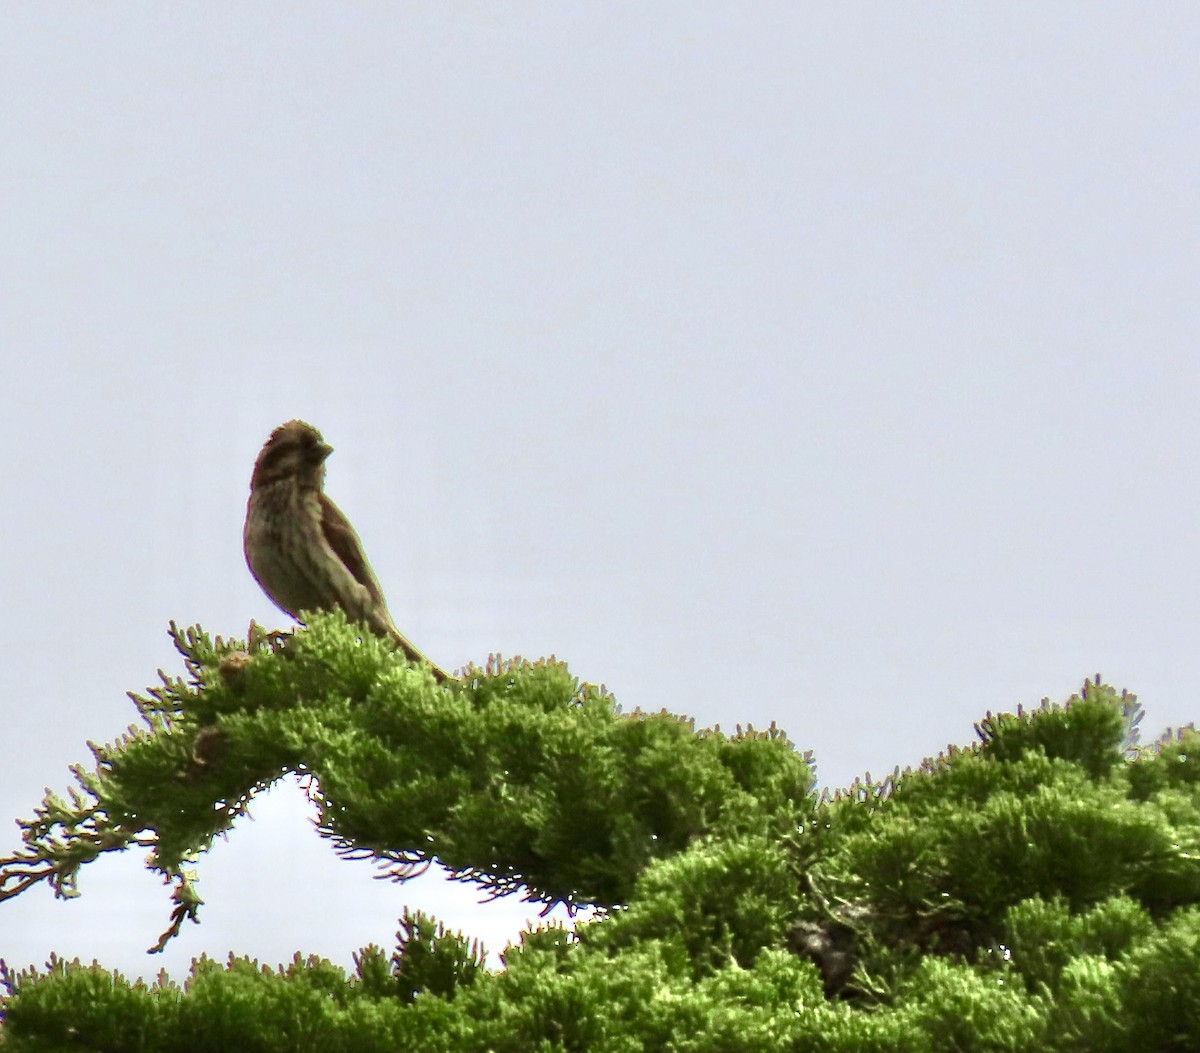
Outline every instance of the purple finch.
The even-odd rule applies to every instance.
[[[352,525],[323,492],[326,459],[333,450],[313,426],[295,419],[276,428],[258,455],[254,468],[244,530],[244,551],[248,566],[267,596],[286,613],[297,619],[300,611],[342,609],[350,620],[394,641],[409,659],[428,665],[439,683],[450,677],[420,652],[399,632],[390,616],[381,589]]]

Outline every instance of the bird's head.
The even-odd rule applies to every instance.
[[[251,490],[286,480],[295,480],[302,486],[321,488],[324,475],[324,462],[334,448],[325,443],[319,431],[304,421],[292,420],[276,428],[258,455],[251,480]]]

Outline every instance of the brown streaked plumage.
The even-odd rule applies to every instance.
[[[295,419],[276,428],[259,454],[254,468],[244,530],[244,552],[249,569],[269,598],[285,612],[298,620],[300,610],[342,609],[349,619],[395,641],[408,658],[428,665],[439,683],[450,677],[420,652],[399,632],[390,616],[380,587],[351,523],[323,492],[325,461],[332,451],[315,427]]]

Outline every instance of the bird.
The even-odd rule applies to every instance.
[[[395,642],[408,659],[428,666],[439,684],[453,678],[420,652],[397,628],[389,613],[381,588],[351,522],[324,493],[325,461],[333,451],[316,428],[302,420],[291,420],[274,429],[258,455],[253,470],[243,536],[245,558],[251,573],[268,597],[283,611],[299,621],[299,611],[342,609],[349,620]]]

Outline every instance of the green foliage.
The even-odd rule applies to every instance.
[[[897,1015],[903,1018],[914,1033],[925,1036],[932,1051],[953,1050],[974,1053],[1008,1053],[1014,1051],[1044,1049],[1046,1045],[1044,1014],[1024,993],[1014,989],[1001,977],[979,972],[963,964],[938,957],[929,957],[922,961],[904,984],[909,996],[902,1000]]]
[[[1200,734],[1193,726],[1179,730],[1177,736],[1159,744],[1155,749],[1138,759],[1142,762],[1130,768],[1131,790],[1136,799],[1145,800],[1170,788],[1177,787],[1185,791],[1200,783]]]
[[[319,810],[322,833],[348,854],[376,856],[404,878],[437,860],[459,876],[500,895],[520,890],[540,902],[615,906],[627,901],[637,877],[651,860],[673,855],[698,837],[765,824],[782,831],[812,798],[811,764],[778,732],[745,732],[729,739],[671,714],[619,714],[612,697],[575,679],[557,662],[494,664],[443,686],[370,633],[364,638],[337,612],[309,618],[309,629],[290,637],[223,642],[196,631],[173,633],[190,675],[187,680],[163,677],[163,686],[135,699],[150,731],[132,731],[113,746],[95,747],[96,771],[75,770],[81,789],[69,803],[51,795],[24,829],[25,851],[0,862],[0,898],[47,879],[59,895],[73,895],[81,866],[104,852],[151,844],[151,865],[175,883],[173,919],[157,950],[200,908],[190,864],[244,812],[252,797],[288,772],[304,775]]]
[[[1117,987],[1125,1016],[1120,1022],[1125,1037],[1147,1049],[1162,1050],[1195,1051],[1200,1033],[1200,910],[1194,907],[1174,914],[1161,929],[1138,944],[1120,961],[1117,972]]]
[[[1073,914],[1066,900],[1059,895],[1048,901],[1036,896],[1016,903],[1007,911],[1003,925],[1003,948],[1010,954],[1017,971],[1030,990],[1058,991],[1064,970],[1077,960],[1099,957],[1108,962],[1115,961],[1135,944],[1153,934],[1154,922],[1149,912],[1135,900],[1123,895],[1098,901],[1094,907]]]
[[[647,1051],[699,1053],[937,1053],[1200,1048],[1200,781],[1194,732],[1134,751],[1137,700],[1095,682],[1063,706],[984,717],[979,744],[817,802],[809,762],[776,729],[727,737],[668,714],[622,714],[609,695],[575,681],[558,662],[493,664],[447,686],[328,615],[295,637],[215,645],[199,633],[178,636],[191,674],[138,700],[150,728],[101,749],[70,801],[50,796],[26,828],[24,852],[0,863],[0,895],[10,897],[40,879],[71,895],[81,866],[96,854],[137,844],[153,848],[151,863],[177,882],[175,927],[200,906],[185,869],[258,792],[285,772],[302,773],[321,812],[322,830],[348,854],[376,856],[401,878],[436,858],[496,894],[525,888],[534,898],[602,908],[573,934],[554,928],[526,934],[495,972],[484,968],[481,949],[422,913],[403,914],[394,952],[363,948],[352,976],[322,960],[301,958],[274,970],[237,957],[222,965],[202,958],[185,984],[133,984],[96,966],[52,962],[46,971],[4,972],[4,1050],[210,1050]]]
[[[3,979],[10,996],[4,1007],[4,1033],[0,1045],[6,1050],[93,1050],[99,1053],[156,1049],[163,1040],[172,1041],[176,1034],[182,992],[165,977],[150,987],[138,982],[131,984],[116,972],[103,970],[97,963],[85,966],[77,960],[69,963],[53,957],[42,975],[32,970],[12,976],[4,974]]]
[[[419,995],[437,995],[452,1000],[457,991],[472,984],[479,976],[484,964],[484,954],[477,940],[470,943],[459,934],[447,932],[443,925],[422,912],[411,913],[406,910],[400,921],[401,929],[397,934],[398,949],[393,959],[393,978],[398,996],[406,1003],[413,1003]]]
[[[824,1001],[814,967],[782,951],[764,952],[747,971],[735,965],[694,982],[687,964],[667,942],[650,940],[615,955],[575,947],[569,953],[532,943],[506,955],[507,969],[476,988],[462,1001],[478,1027],[466,1049],[516,1053],[532,1050],[613,1050],[766,1051],[792,1049],[790,1042],[803,1034],[803,1013],[819,1011]]]
[[[344,971],[325,960],[298,956],[286,967],[271,969],[249,959],[230,957],[225,966],[202,957],[193,964],[191,975],[182,989],[164,979],[148,987],[92,966],[54,962],[44,977],[30,972],[7,978],[11,996],[5,1010],[4,1050],[86,1050],[90,1053],[132,1053],[143,1050],[186,1050],[190,1053],[221,1053],[233,1049],[256,1053],[290,1050],[318,1053],[382,1053],[400,1048],[425,1048],[454,1034],[459,1022],[447,1002],[432,998],[407,1007],[401,999],[369,997],[362,982],[348,982]]]
[[[795,876],[783,847],[761,836],[750,835],[718,841],[699,841],[677,856],[652,863],[637,886],[637,895],[628,907],[602,925],[583,930],[584,943],[613,954],[653,939],[676,948],[693,975],[699,977],[720,971],[732,962],[749,969],[763,948],[783,946],[797,913],[800,895]]]
[[[1111,691],[1096,684],[1065,708],[1052,708],[1047,704],[1027,716],[1019,708],[1017,714],[988,715],[976,728],[983,742],[979,755],[998,761],[1013,761],[1032,755],[1071,761],[1084,769],[1089,776],[1098,778],[1109,772],[1120,763],[1130,721],[1128,708],[1135,701],[1124,695],[1118,700]]]

